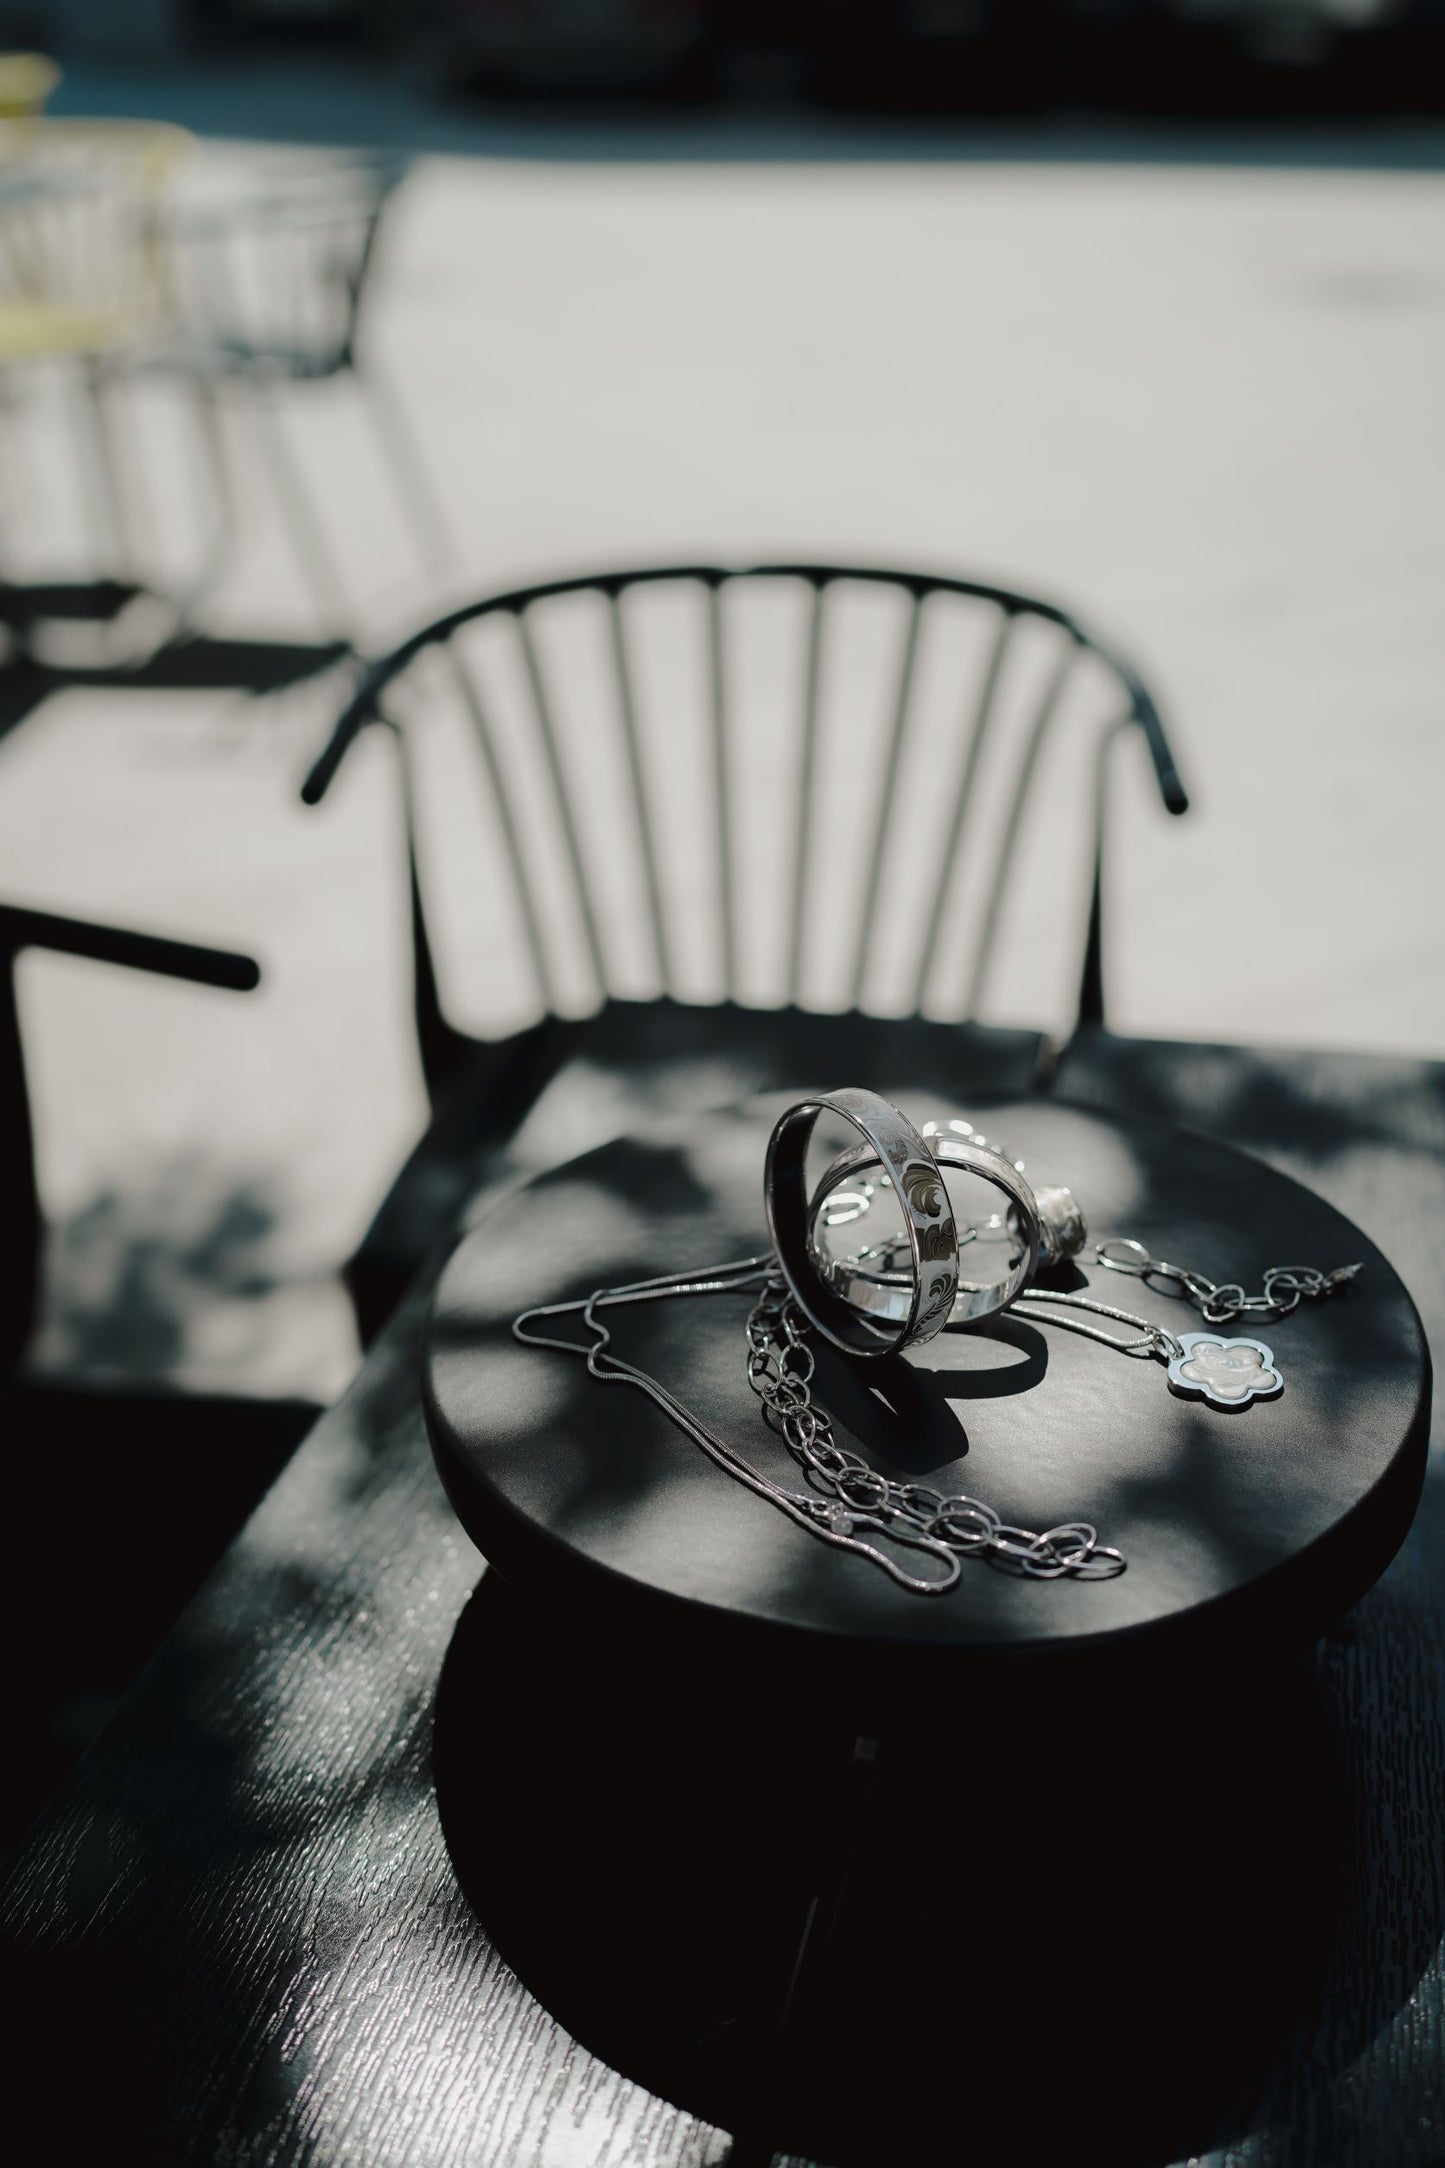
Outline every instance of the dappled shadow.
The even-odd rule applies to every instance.
[[[307,1963],[312,1930],[303,1918],[287,1919],[274,1894],[266,1907],[269,1947],[263,1951],[208,1912],[209,1891],[229,1886],[235,1902],[250,1879],[292,1856],[322,1820],[334,1828],[364,1812],[364,1789],[326,1778],[317,1767],[290,1789],[265,1777],[266,1751],[248,1729],[269,1730],[280,1712],[255,1633],[313,1628],[335,1608],[333,1576],[292,1560],[252,1585],[239,1602],[231,1574],[229,1616],[209,1591],[177,1627],[149,1671],[141,1697],[131,1696],[14,1860],[6,1892],[7,1960],[30,2067],[57,2078],[77,2021],[91,2036],[91,2083],[67,2110],[71,2144],[139,2159],[218,2157],[239,2126],[253,2119],[263,2127],[293,2107],[303,2069],[273,2041],[262,2039],[247,2059],[246,2098],[213,2097],[197,2067],[226,2050],[229,2019],[272,1963],[293,1975]]]
[[[277,1390],[276,1380],[309,1381],[326,1362],[312,1343],[312,1284],[285,1269],[275,1248],[280,1212],[264,1181],[229,1183],[210,1162],[190,1156],[146,1165],[142,1179],[103,1190],[45,1230],[42,1323],[29,1357],[34,1375],[97,1384],[106,1381],[169,1386],[182,1377],[253,1395]]]
[[[394,1907],[377,1984],[382,1993],[410,1950],[432,1953],[445,1896],[413,1860],[400,1883],[386,1876],[389,1852],[428,1810],[425,1719],[442,1649],[477,1569],[473,1555],[455,1541],[422,1445],[414,1394],[364,1389],[342,1405],[292,1463],[18,1853],[4,1888],[13,2007],[24,2013],[19,2051],[38,2081],[61,2085],[80,2022],[89,2037],[89,2082],[67,2105],[67,2143],[78,2153],[153,2160],[241,2158],[259,2132],[291,2151],[314,2126],[307,2089],[326,2059],[319,2040],[287,2043],[286,2018],[305,1979],[317,1990],[311,2015],[344,2054],[348,1980],[379,1963],[374,1933],[384,1895]],[[186,1482],[173,1463],[174,1497],[152,1499],[156,1530],[116,1529],[114,1581],[147,1570],[163,1533],[183,1528]],[[347,1477],[360,1462],[378,1479],[349,1502]],[[71,1603],[87,1584],[84,1559],[57,1594]],[[74,1544],[59,1529],[51,1557]],[[458,1906],[465,1944],[476,1940]]]
[[[416,1293],[350,1393],[319,1424],[24,1847],[4,1892],[13,1982],[11,2044],[35,2083],[59,2090],[73,2075],[77,2023],[87,2028],[87,2086],[66,2092],[66,2141],[75,2153],[160,2161],[306,2157],[437,2162],[547,2157],[556,2143],[591,2160],[599,2126],[643,2168],[699,2168],[720,2162],[722,2141],[602,2067],[546,2016],[495,1954],[453,1881],[434,1808],[428,1746],[431,1705],[445,1650],[479,1567],[455,1528],[426,1455],[410,1363],[424,1298]],[[388,2082],[371,2085],[379,2044]]]
[[[13,1846],[74,1760],[108,1721],[185,1605],[317,1418],[319,1407],[301,1399],[271,1400],[14,1383],[0,1390],[0,1417],[7,1453],[7,1501],[16,1540],[0,1582],[0,1626],[9,1647],[26,1653],[13,1667],[8,1699],[7,1778],[0,1815],[0,1847]]]
[[[1131,1039],[1089,1030],[1065,1049],[1053,1086],[1058,1095],[1119,1114],[1136,1112],[1206,1132],[1267,1159],[1310,1185],[1377,1240],[1408,1285],[1435,1346],[1445,1345],[1445,1285],[1440,1272],[1439,1232],[1445,1212],[1445,1064],[1417,1058]]]
[[[0,1388],[12,1526],[28,1533],[14,1546],[0,1590],[7,1639],[29,1650],[12,1683],[9,1768],[0,1839],[12,1844],[84,1746],[98,1733],[184,1606],[319,1415],[317,1402],[296,1391],[264,1395],[257,1382],[285,1368],[285,1351],[274,1345],[279,1314],[269,1257],[275,1215],[262,1191],[244,1188],[217,1193],[207,1170],[185,1161],[157,1171],[136,1191],[109,1190],[48,1232],[45,1321],[37,1346],[40,1366]],[[230,1390],[186,1391],[175,1380],[209,1365],[234,1383]],[[224,1363],[213,1352],[218,1336],[231,1342]]]
[[[272,1283],[263,1261],[276,1221],[265,1199],[253,1189],[236,1190],[199,1206],[211,1186],[205,1167],[180,1165],[170,1169],[141,1193],[112,1189],[96,1196],[48,1232],[44,1270],[46,1308],[43,1367],[67,1374],[159,1379],[174,1371],[190,1351],[196,1315],[217,1299],[253,1298],[268,1291]]]

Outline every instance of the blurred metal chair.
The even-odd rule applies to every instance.
[[[251,422],[299,563],[329,633],[346,627],[353,615],[321,510],[284,432],[279,397],[288,388],[348,378],[358,389],[385,466],[427,574],[447,569],[453,554],[445,514],[400,399],[369,355],[364,365],[359,340],[381,224],[407,166],[392,159],[352,159],[299,171],[265,192],[180,221],[175,229],[185,289],[185,320],[180,336],[146,359],[146,367],[182,374],[204,397],[237,392],[240,412]],[[219,455],[215,479],[219,496],[229,507],[235,501]]]
[[[0,407],[15,405],[26,372],[59,365],[70,372],[78,390],[72,439],[79,453],[97,554],[94,582],[44,590],[62,616],[113,618],[145,588],[137,558],[134,513],[111,395],[124,365],[167,331],[177,308],[165,206],[174,179],[194,152],[194,139],[179,127],[144,121],[0,119]]]
[[[492,595],[430,624],[369,669],[303,787],[318,802],[365,724],[388,723],[400,755],[417,1041],[433,1119],[374,1220],[349,1275],[363,1333],[370,1336],[477,1189],[526,1151],[555,1162],[625,1127],[780,1085],[912,1082],[948,1094],[1032,1089],[1050,1044],[1042,1031],[979,1023],[1008,940],[1062,975],[1066,1023],[1102,1021],[1104,770],[1121,731],[1138,729],[1168,810],[1187,805],[1154,701],[1133,668],[1055,605],[991,585],[930,574],[812,564],[698,566],[586,575]],[[481,1029],[461,1030],[440,986],[482,965]],[[1031,822],[1049,754],[1065,793],[1050,827]]]

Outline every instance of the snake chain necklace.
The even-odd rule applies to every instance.
[[[1122,1554],[1099,1543],[1094,1526],[1080,1520],[1038,1533],[1006,1522],[991,1506],[964,1493],[943,1494],[922,1483],[894,1481],[835,1439],[831,1418],[812,1393],[815,1356],[807,1341],[807,1322],[796,1309],[771,1251],[698,1274],[676,1274],[595,1291],[586,1298],[531,1309],[513,1321],[513,1337],[523,1345],[560,1351],[582,1358],[594,1380],[631,1385],[652,1400],[716,1465],[823,1542],[866,1558],[911,1593],[942,1595],[958,1583],[964,1558],[976,1556],[1027,1579],[1106,1579],[1125,1570]],[[762,1403],[764,1416],[802,1472],[808,1488],[791,1488],[760,1472],[658,1379],[615,1353],[601,1311],[653,1301],[757,1291],[746,1324],[746,1381]],[[590,1337],[586,1343],[534,1329],[536,1321],[578,1317]],[[874,1538],[933,1561],[934,1573],[913,1573]]]

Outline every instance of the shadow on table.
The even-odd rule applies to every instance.
[[[1445,1064],[1415,1057],[1248,1048],[1198,1042],[1130,1039],[1090,1029],[1066,1047],[1052,1082],[1055,1095],[1119,1114],[1135,1112],[1202,1131],[1266,1158],[1316,1189],[1376,1239],[1411,1289],[1435,1345],[1445,1330],[1445,1308],[1437,1297],[1439,1214],[1445,1210]]]
[[[949,1701],[926,1737],[859,1744],[842,1723],[763,1678],[675,1676],[662,1649],[645,1681],[620,1675],[596,1646],[550,1646],[538,1620],[494,1573],[483,1581],[457,1629],[437,1702],[434,1775],[453,1866],[480,1919],[529,1988],[585,2045],[652,2089],[733,2132],[736,2168],[784,2149],[842,2164],[955,2155],[963,2132],[978,2158],[1049,2163],[1086,2128],[1121,2165],[1178,2157],[1239,2136],[1329,2000],[1340,2064],[1375,2034],[1414,1985],[1441,1930],[1436,1915],[1391,1920],[1404,1959],[1335,1980],[1340,1947],[1384,1951],[1374,1890],[1357,1871],[1379,1855],[1379,1817],[1411,1816],[1422,1843],[1439,1842],[1439,1800],[1389,1801],[1346,1776],[1354,1749],[1310,1666],[1190,1687],[1047,1685],[1038,1673]]]
[[[14,2060],[42,2095],[64,2103],[61,2158],[144,2162],[221,2158],[239,2123],[283,2115],[293,2103],[296,2061],[265,2050],[245,2065],[245,2092],[228,2067],[217,2099],[195,2082],[195,2067],[231,2036],[261,1967],[243,1942],[228,1947],[232,1874],[253,1872],[271,1851],[301,1844],[316,1807],[312,1798],[285,1815],[256,1793],[228,1726],[228,1644],[260,1636],[256,1618],[238,1619],[227,1636],[190,1617],[168,1636],[150,1676],[162,1676],[163,1718],[133,1721],[139,1695],[88,1692],[84,1728],[107,1727],[12,1862],[0,1854],[0,1982],[7,1994]],[[109,1554],[97,1523],[84,1541],[71,1544],[65,1577],[31,1620],[30,1646],[58,1632],[52,1675],[72,1657],[105,1676],[138,1669],[190,1589],[180,1587],[176,1560],[163,1551],[168,1522],[148,1482],[128,1501],[117,1479],[96,1507],[120,1506]],[[247,1508],[246,1479],[262,1472],[246,1453],[229,1456],[232,1497],[210,1486],[189,1536],[220,1552]],[[184,1404],[225,1445],[226,1403]],[[321,1583],[298,1573],[286,1593],[299,1604],[321,1608]],[[162,1437],[162,1465],[172,1478],[181,1473],[178,1439]],[[102,1607],[119,1591],[122,1616],[107,1630]],[[154,1632],[133,1621],[134,1582]],[[69,1761],[83,1741],[64,1738],[62,1716],[57,1745]],[[281,1945],[293,1965],[305,1959],[300,1941]],[[76,2084],[75,2054],[84,2042],[85,2082]],[[222,1910],[207,1907],[212,1886]]]
[[[274,1326],[254,1309],[282,1285],[275,1263],[277,1204],[262,1183],[227,1181],[199,1154],[179,1154],[147,1161],[138,1178],[110,1185],[46,1228],[43,1259],[44,1317],[30,1360],[69,1379],[147,1387],[173,1377],[202,1347],[219,1309],[228,1312],[227,1369],[254,1375],[256,1364],[299,1357],[301,1350],[276,1347]]]
[[[0,1812],[0,1847],[16,1842],[65,1772],[108,1719],[184,1606],[321,1412],[316,1403],[295,1393],[260,1395],[181,1389],[170,1382],[193,1354],[196,1325],[220,1304],[228,1307],[233,1372],[248,1372],[234,1320],[272,1285],[265,1266],[275,1218],[265,1195],[245,1187],[208,1194],[203,1170],[182,1163],[163,1171],[139,1192],[108,1191],[50,1232],[46,1248],[45,1368],[0,1381],[0,1422],[6,1446],[6,1505],[13,1541],[0,1591],[0,1624],[7,1647],[26,1651],[9,1684],[8,1779]],[[255,1356],[274,1355],[260,1322],[251,1327]]]
[[[7,1509],[22,1538],[7,1563],[0,1614],[6,1645],[25,1652],[11,1677],[7,1716],[7,1779],[0,1821],[0,1850],[16,1842],[72,1764],[108,1720],[188,1600],[315,1421],[320,1410],[306,1400],[258,1401],[232,1396],[52,1386],[43,1382],[0,1389],[0,1417],[7,1448]]]
[[[369,1758],[374,1736],[332,1680],[358,1649],[393,1657],[406,1714],[378,1688],[381,1733],[422,1738],[446,1632],[428,1650],[425,1625],[357,1597],[367,1520],[389,1480],[398,1548],[419,1539],[433,1587],[444,1514],[419,1446],[410,1373],[402,1370],[333,1410],[319,1461],[298,1453],[238,1543],[229,1537],[291,1449],[284,1405],[175,1398],[171,1423],[116,1426],[118,1396],[105,1396],[108,1423],[69,1432],[88,1457],[37,1454],[45,1511],[26,1505],[28,1602],[17,1597],[8,1639],[52,1664],[46,1636],[74,1644],[93,1670],[134,1670],[151,1651],[126,1614],[149,1611],[155,1639],[208,1564],[199,1549],[226,1553],[97,1737],[0,1877],[0,1946],[15,2063],[44,2096],[63,2100],[65,2159],[241,2160],[253,2141],[288,2154],[313,2137],[312,2054],[248,2013],[269,2009],[315,1966],[395,1964],[397,1943],[374,1948],[377,1893],[367,1886],[379,1813],[431,1820],[424,1751],[377,1770]],[[355,1872],[329,1879],[337,1841]],[[312,1663],[279,1654],[285,1639],[313,1650]],[[453,1606],[437,1615],[454,1618],[471,1576],[467,1560]],[[76,2042],[85,2042],[85,2083],[75,2084]],[[387,1894],[404,1902],[414,1885],[394,1878]],[[430,1948],[436,1922],[428,1916],[416,1939]],[[296,1428],[316,1411],[295,1403]]]

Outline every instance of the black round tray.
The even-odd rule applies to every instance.
[[[1245,1318],[1221,1331],[1266,1339],[1286,1382],[1281,1397],[1226,1412],[1172,1395],[1159,1362],[1126,1358],[1066,1330],[1012,1313],[967,1333],[947,1333],[903,1361],[856,1366],[820,1346],[815,1383],[840,1437],[888,1474],[982,1497],[1007,1519],[1034,1529],[1083,1518],[1126,1555],[1127,1571],[1111,1581],[1027,1580],[971,1559],[952,1593],[933,1599],[905,1591],[870,1563],[824,1545],[722,1472],[639,1392],[589,1378],[580,1360],[515,1344],[510,1323],[521,1309],[675,1269],[708,1267],[764,1248],[761,1173],[767,1134],[783,1100],[760,1101],[606,1145],[512,1192],[464,1239],[441,1279],[424,1340],[424,1400],[437,1463],[461,1519],[489,1561],[555,1615],[732,1660],[744,1650],[856,1688],[866,1677],[890,1694],[954,1668],[1027,1658],[1175,1657],[1309,1641],[1377,1579],[1407,1530],[1423,1480],[1430,1370],[1420,1319],[1393,1268],[1352,1223],[1299,1184],[1213,1139],[1044,1099],[967,1110],[923,1102],[906,1088],[891,1094],[916,1121],[967,1113],[1024,1160],[1032,1177],[1071,1184],[1097,1237],[1128,1234],[1216,1280],[1257,1284],[1268,1264],[1364,1265],[1349,1290],[1266,1325]],[[794,1484],[800,1478],[744,1381],[742,1295],[667,1302],[610,1315],[617,1351],[658,1375],[759,1468]],[[1090,1292],[1183,1332],[1203,1322],[1180,1298],[1089,1267]]]

